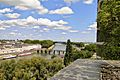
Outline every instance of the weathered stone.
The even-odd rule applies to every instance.
[[[114,61],[98,60],[82,59],[78,59],[80,60],[77,60],[71,64],[60,71],[55,75],[51,78],[47,80],[120,80],[120,61]]]
[[[112,80],[120,80],[120,78],[119,75],[120,77],[119,70],[120,72],[120,67],[116,66],[118,65],[113,65],[113,62],[111,66],[110,62],[109,64],[105,65],[102,66],[102,71],[101,69],[102,76],[102,80],[109,80],[107,79]]]

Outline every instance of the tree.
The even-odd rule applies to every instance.
[[[82,42],[72,42],[72,44],[77,46],[78,47],[84,47],[84,43]]]
[[[67,66],[69,64],[71,64],[69,63],[73,61],[72,55],[73,57],[72,52],[72,46],[70,40],[67,41],[66,52],[64,58],[64,65]]]
[[[81,41],[78,45],[78,47],[84,47],[84,43],[82,42]]]
[[[26,43],[31,44],[31,40],[27,39],[22,42]]]
[[[90,44],[85,46],[85,50],[96,52],[96,44]]]
[[[98,40],[99,42],[103,42],[105,43],[101,46],[98,46],[98,50],[97,48],[98,52],[97,50],[98,55],[105,59],[116,59],[120,60],[120,0],[102,0],[98,3],[100,4],[98,14],[97,20],[99,32],[98,33]]]
[[[53,54],[51,57],[51,59],[56,58],[54,57],[58,57],[57,56]]]
[[[74,51],[73,54],[73,60],[81,59],[90,58],[91,58],[94,53],[93,51],[83,50],[79,51]]]
[[[22,59],[24,58],[17,60],[13,60],[15,59],[3,61],[0,62],[0,80],[47,80],[47,78],[52,76],[56,73],[61,69],[64,67],[63,62],[64,61],[60,58],[56,58],[49,60],[50,59],[45,59],[41,57],[34,57],[27,59]]]
[[[40,41],[38,40],[32,40],[32,42],[31,40],[32,44],[40,44]]]
[[[51,40],[44,40],[42,41],[41,42],[42,48],[48,48],[53,45],[53,41]]]
[[[31,40],[28,39],[21,41],[28,44],[41,44],[42,46],[42,48],[48,48],[54,44],[55,43],[51,40],[40,40],[42,41],[38,40]]]

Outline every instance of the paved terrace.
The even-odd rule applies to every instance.
[[[120,61],[112,61],[98,60],[92,60],[84,59],[81,59],[77,60],[71,64],[67,67],[66,67],[60,71],[50,79],[47,80],[102,80],[101,77],[101,66],[107,64],[114,65],[115,66],[119,66],[120,68]],[[107,78],[106,80],[108,80]],[[111,80],[110,78],[109,80]]]

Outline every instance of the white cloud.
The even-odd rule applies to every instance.
[[[18,33],[12,32],[8,33],[11,35],[16,35]]]
[[[90,32],[86,31],[82,31],[81,33],[84,34],[88,34]]]
[[[19,30],[14,30],[12,31],[17,32]]]
[[[49,31],[51,29],[46,28],[42,29],[45,31]]]
[[[80,33],[85,34],[89,34],[91,32],[87,31],[83,31]]]
[[[38,10],[41,14],[47,13],[48,10],[44,7],[42,6],[39,0],[28,0],[30,1],[26,0],[0,0],[0,2],[2,2],[9,5],[15,6],[16,9],[20,9],[25,10],[30,9],[34,9]]]
[[[93,2],[93,0],[84,0],[84,3],[87,4],[92,4]]]
[[[0,30],[5,30],[7,28],[0,27]]]
[[[62,20],[59,20],[58,23],[59,24],[64,25],[69,23]]]
[[[23,34],[19,33],[17,35],[21,36]]]
[[[29,8],[22,6],[15,6],[15,9],[26,10],[30,9]]]
[[[86,30],[90,30],[89,31],[93,29],[89,28]]]
[[[14,11],[9,8],[3,8],[5,9],[1,9],[0,12],[1,13],[11,12]]]
[[[49,12],[48,9],[43,9],[39,11],[39,14],[45,14]]]
[[[64,35],[68,33],[63,32],[60,34],[64,34]]]
[[[23,34],[15,32],[11,32],[8,34],[15,36],[21,36]]]
[[[39,26],[34,26],[33,28],[37,29],[41,28]]]
[[[63,7],[60,9],[52,10],[48,13],[53,14],[73,14],[74,13],[72,9],[68,7]]]
[[[10,27],[10,25],[6,24],[8,23],[4,24],[4,21],[0,20],[0,30],[5,30],[5,29]]]
[[[59,27],[54,27],[54,29],[63,30],[67,30],[67,31],[72,28],[69,26],[57,26]]]
[[[97,22],[95,22],[89,26],[88,29],[91,30],[89,29],[93,30],[97,30]]]
[[[68,16],[63,16],[63,18],[67,18],[65,19],[72,17],[69,15],[70,16],[66,15]]]
[[[73,33],[78,32],[80,31],[76,30],[69,30],[69,32]]]
[[[68,3],[70,5],[73,3],[79,2],[81,0],[64,0],[64,2]],[[94,0],[83,0],[83,3],[88,4],[92,4]]]
[[[67,22],[62,20],[56,21],[52,21],[46,18],[40,18],[36,19],[31,16],[30,16],[25,19],[19,19],[5,20],[0,20],[0,26],[4,27],[3,28],[9,27],[12,26],[10,27],[14,26],[18,26],[23,28],[28,27],[39,26],[43,26],[53,29],[67,30],[68,30],[72,27],[68,26],[65,26],[69,23]]]
[[[45,32],[42,30],[40,30],[40,32]]]
[[[3,14],[7,17],[12,18],[17,18],[21,15],[17,13],[7,13],[9,14]]]
[[[47,0],[41,0],[41,1],[45,2],[43,1],[49,1]]]
[[[79,1],[81,0],[64,0],[64,2],[69,3],[71,6],[71,3],[74,3]]]

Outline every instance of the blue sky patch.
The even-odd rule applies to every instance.
[[[57,41],[66,41],[67,39],[71,39],[72,41],[91,42],[96,42],[96,30],[97,24],[96,20],[97,14],[97,0],[28,0],[30,1],[24,0],[0,0],[0,35],[1,35],[0,39],[38,39],[40,40],[49,39]]]

